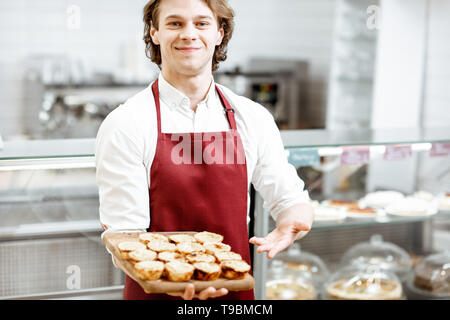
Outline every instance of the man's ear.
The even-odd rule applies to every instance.
[[[218,39],[216,43],[216,46],[219,46],[222,42],[224,35],[224,30],[223,28],[219,28],[218,33]]]
[[[159,45],[160,43],[158,37],[158,30],[153,26],[153,22],[151,22],[150,35],[154,44]]]

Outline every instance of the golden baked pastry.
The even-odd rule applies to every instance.
[[[178,261],[174,261],[168,262],[165,266],[166,275],[169,281],[180,282],[182,282],[190,280],[194,272],[194,266],[190,264]]]
[[[241,279],[245,277],[246,273],[248,273],[250,269],[250,267],[245,261],[241,260],[227,260],[222,262],[220,266],[221,266],[222,274],[225,278],[230,279]]]
[[[150,241],[155,240],[161,240],[169,242],[169,239],[164,235],[156,233],[148,232],[147,233],[143,233],[139,234],[138,239],[141,242],[147,245]]]
[[[228,251],[219,251],[218,253],[217,251],[214,255],[219,263],[229,260],[242,260],[242,258],[240,254],[234,252]]]
[[[191,235],[185,234],[175,234],[171,235],[168,235],[169,240],[177,244],[179,243],[186,242],[196,242],[195,238]]]
[[[201,244],[194,242],[183,242],[176,245],[176,250],[181,253],[184,254],[189,254],[195,252],[206,252],[206,249]]]
[[[402,289],[401,284],[391,280],[383,279],[377,279],[375,282],[368,279],[362,279],[349,285],[348,285],[346,280],[340,280],[333,283],[327,288],[327,293],[330,299],[345,300],[397,300],[402,299]],[[367,289],[370,287],[377,288],[377,291]]]
[[[330,200],[328,203],[328,205],[333,206],[345,207],[349,208],[353,208],[358,207],[358,202],[354,201],[340,200]]]
[[[176,251],[176,245],[172,243],[170,243],[164,240],[153,240],[147,243],[147,248],[158,253],[164,251]]]
[[[314,286],[310,283],[304,282],[294,281],[290,279],[279,280],[269,281],[266,285],[266,300],[313,300],[317,298],[317,294]]]
[[[145,249],[145,245],[139,242],[135,241],[122,241],[124,242],[120,242],[117,246],[118,249],[122,258],[124,259],[128,259],[129,258],[128,254],[132,251],[142,249],[140,250]]]
[[[223,236],[219,234],[218,234],[205,231],[194,234],[194,238],[200,243],[213,242],[222,242],[223,240]]]
[[[186,261],[190,263],[205,262],[214,263],[216,260],[215,256],[208,254],[200,252],[192,252],[194,253],[187,254],[185,257]]]
[[[146,249],[140,249],[129,252],[128,255],[130,262],[135,263],[143,261],[150,261],[155,260],[157,255],[154,251]]]
[[[164,263],[160,261],[143,261],[135,264],[134,267],[139,277],[144,280],[156,280],[160,279],[163,273],[164,269]]]
[[[221,273],[221,268],[217,263],[199,262],[193,265],[195,269],[194,272],[194,278],[197,280],[206,281],[210,281],[217,280],[219,277]]]
[[[158,260],[165,262],[168,262],[176,260],[183,262],[186,262],[184,256],[178,252],[172,251],[164,251],[159,253],[158,254]]]
[[[217,242],[218,243],[211,242],[207,242],[202,245],[205,247],[206,251],[206,253],[213,255],[217,252],[226,251],[230,251],[231,249],[232,248],[228,245],[223,243]]]

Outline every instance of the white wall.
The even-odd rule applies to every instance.
[[[427,47],[427,59],[425,77],[424,103],[423,122],[424,127],[450,126],[450,28],[450,1],[446,0],[430,0],[429,17],[429,22],[428,27],[429,33]]]
[[[94,1],[84,0],[1,0],[0,6],[0,132],[6,139],[22,132],[22,119],[27,116],[27,110],[23,110],[24,98],[23,80],[26,60],[30,55],[41,54],[64,54],[75,60],[82,60],[88,71],[96,70],[111,71],[118,68],[121,62],[121,50],[125,43],[133,43],[138,38],[142,37],[143,25],[141,16],[146,0],[98,0]],[[311,81],[309,99],[311,116],[318,125],[323,124],[326,102],[332,31],[334,19],[334,0],[285,0],[281,1],[263,0],[229,0],[236,13],[236,30],[230,45],[228,61],[223,64],[223,68],[231,68],[246,61],[249,57],[254,55],[270,57],[307,59],[311,61],[310,71]],[[78,5],[81,10],[81,28],[77,30],[68,30],[67,23],[69,16],[66,9],[71,5]],[[143,51],[140,59],[146,59]]]

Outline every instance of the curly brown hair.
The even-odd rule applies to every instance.
[[[224,36],[220,45],[216,46],[212,63],[212,71],[216,71],[219,67],[219,63],[226,60],[227,56],[227,46],[232,36],[234,28],[234,11],[225,0],[201,0],[204,1],[216,16],[219,28],[223,28],[224,32]],[[153,42],[150,33],[152,25],[158,30],[159,24],[159,6],[162,0],[150,0],[145,6],[143,11],[144,31],[144,35],[143,39],[146,45],[145,52],[148,58],[160,67],[162,62],[160,47]]]

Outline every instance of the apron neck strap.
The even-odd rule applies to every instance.
[[[234,111],[228,101],[223,94],[219,89],[217,85],[216,86],[216,90],[219,96],[221,103],[224,108],[224,112],[226,113],[229,124],[232,130],[235,131],[236,129],[236,124],[234,115]],[[158,132],[160,135],[161,131],[161,123],[160,102],[158,82],[157,78],[152,85],[152,90],[155,101],[156,110],[157,114],[157,120]]]

